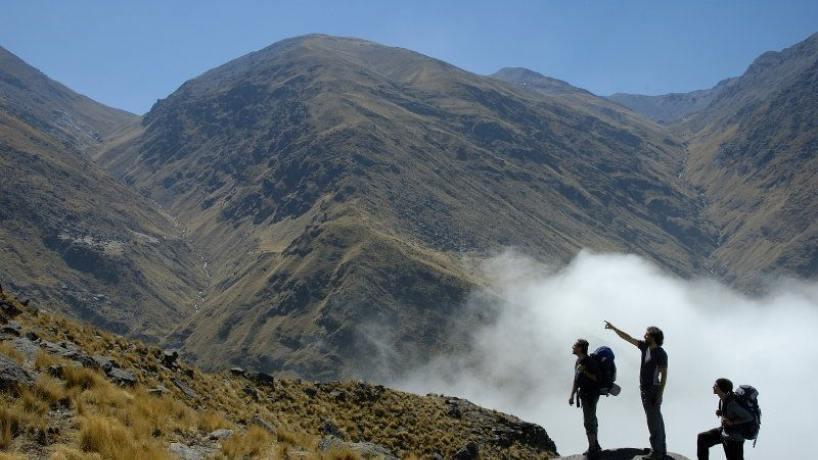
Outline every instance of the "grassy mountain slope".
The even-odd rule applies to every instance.
[[[51,136],[66,145],[82,151],[95,150],[119,128],[138,119],[136,115],[120,110],[111,108],[76,93],[32,67],[4,48],[0,47],[0,107],[10,115]]]
[[[179,328],[173,338],[202,363],[249,363],[264,369],[287,369],[322,378],[350,375],[378,378],[423,359],[423,354],[459,345],[449,326],[462,319],[458,310],[472,288],[482,282],[467,262],[511,245],[549,261],[564,261],[582,247],[639,253],[682,275],[697,273],[715,241],[699,218],[697,197],[677,178],[685,156],[681,145],[659,127],[590,93],[559,95],[539,94],[493,78],[478,76],[420,54],[359,40],[322,36],[308,36],[284,41],[230,62],[188,82],[146,114],[141,127],[99,154],[100,162],[117,176],[155,199],[183,222],[198,247],[206,248],[213,283],[200,312]]]
[[[781,52],[768,52],[756,59],[744,74],[718,95],[707,108],[673,128],[689,140],[690,157],[686,169],[686,176],[709,199],[708,218],[719,226],[720,247],[714,252],[714,258],[728,278],[744,286],[755,286],[760,275],[792,274],[813,279],[818,273],[818,203],[816,193],[818,161],[818,40],[818,34]]]
[[[483,458],[551,458],[557,455],[555,446],[543,428],[495,411],[484,409],[463,400],[437,395],[420,396],[354,381],[317,384],[299,380],[274,379],[238,368],[210,375],[155,347],[120,337],[21,303],[7,291],[0,294],[0,422],[0,458],[94,459],[249,458],[361,459],[366,458],[450,458],[471,443]],[[22,313],[12,320],[10,312]]]
[[[182,238],[172,219],[145,199],[137,195],[94,164],[87,155],[105,135],[115,129],[119,121],[127,123],[131,118],[106,108],[73,93],[32,69],[26,69],[3,50],[0,108],[0,282],[27,290],[30,294],[59,304],[63,311],[118,332],[156,338],[166,334],[193,305],[204,274],[189,245]],[[52,92],[43,92],[51,85]]]

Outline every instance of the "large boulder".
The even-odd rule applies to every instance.
[[[0,391],[8,391],[15,392],[23,387],[32,386],[35,377],[17,363],[3,354],[0,354]]]
[[[116,367],[114,367],[109,369],[106,374],[112,382],[120,385],[127,386],[134,386],[137,382],[137,380],[133,373]]]
[[[352,450],[364,458],[374,458],[386,460],[398,460],[398,458],[389,450],[383,446],[368,442],[346,442],[333,436],[329,436],[322,438],[318,445],[319,449],[323,452],[335,449]]]

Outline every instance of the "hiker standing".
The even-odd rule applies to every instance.
[[[650,435],[651,453],[642,459],[664,459],[666,454],[666,442],[664,421],[661,412],[661,407],[664,389],[667,381],[668,356],[662,347],[664,338],[661,330],[654,326],[648,327],[644,335],[644,340],[637,340],[605,320],[605,329],[611,329],[621,338],[639,348],[641,352],[640,373],[640,393]]]
[[[590,458],[598,454],[601,450],[597,437],[598,429],[598,422],[596,414],[597,404],[600,398],[599,383],[600,374],[598,362],[588,355],[589,342],[584,339],[577,339],[572,348],[572,353],[577,356],[574,379],[568,405],[573,405],[575,396],[577,394],[577,405],[582,408],[584,425],[588,441],[589,449],[583,454]]]
[[[753,422],[754,416],[737,401],[733,389],[733,384],[728,378],[718,378],[713,386],[713,393],[719,397],[719,408],[716,412],[717,416],[721,418],[721,426],[698,434],[697,443],[697,459],[702,460],[709,460],[709,448],[717,444],[722,443],[727,460],[743,460],[743,445],[745,440],[740,429],[742,425]]]

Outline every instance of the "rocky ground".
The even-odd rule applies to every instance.
[[[594,459],[599,460],[638,460],[648,453],[648,449],[624,448],[618,449],[604,450]],[[587,457],[581,454],[557,457],[558,460],[586,460]],[[671,453],[666,456],[666,460],[689,460],[688,458],[678,454]]]
[[[176,351],[147,346],[46,312],[7,293],[1,293],[0,306],[0,458],[46,458],[59,459],[112,458],[116,459],[161,458],[199,459],[214,458],[439,458],[553,458],[557,447],[541,427],[495,411],[487,410],[461,399],[439,395],[419,396],[357,381],[323,383],[275,378],[268,374],[237,368],[211,375],[186,364]]]

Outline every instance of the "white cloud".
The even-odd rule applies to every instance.
[[[571,384],[573,359],[570,348],[576,337],[588,338],[592,346],[611,345],[617,356],[618,382],[624,389],[619,397],[602,398],[599,405],[600,441],[604,447],[648,447],[648,434],[638,396],[639,351],[602,327],[606,319],[638,338],[647,326],[656,325],[665,331],[665,348],[669,356],[669,376],[663,409],[670,450],[695,458],[696,433],[718,425],[714,412],[718,401],[710,391],[715,378],[726,377],[738,384],[750,383],[758,389],[764,417],[757,449],[744,445],[749,458],[804,458],[815,423],[813,413],[818,405],[816,358],[818,351],[818,285],[786,280],[763,298],[750,298],[710,280],[689,281],[670,276],[638,256],[582,253],[559,271],[510,252],[490,260],[483,267],[493,283],[492,289],[476,294],[471,309],[485,308],[487,298],[497,317],[488,325],[469,332],[473,351],[467,355],[439,356],[401,381],[392,384],[417,393],[435,392],[461,396],[485,406],[498,409],[544,426],[563,455],[586,450],[581,411],[567,404]],[[712,459],[724,454],[712,449]]]

